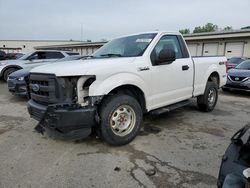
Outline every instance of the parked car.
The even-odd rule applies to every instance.
[[[39,51],[32,52],[25,55],[18,59],[14,60],[9,60],[1,61],[0,64],[0,77],[1,77],[6,81],[7,81],[8,75],[20,69],[27,68],[32,68],[34,67],[43,65],[71,55],[75,55],[77,53],[73,52],[60,51],[52,50],[37,50]]]
[[[250,60],[245,60],[247,61],[244,61],[238,65],[233,69],[230,69],[228,72],[227,81],[226,85],[221,88],[225,91],[226,91],[230,89],[239,90],[250,91]]]
[[[233,57],[229,59],[228,58],[227,66],[227,70],[232,69],[230,68],[234,68],[242,62],[248,59],[245,57]]]
[[[27,69],[22,69],[14,72],[9,75],[8,78],[7,82],[8,86],[8,91],[17,96],[28,96],[27,89],[27,82],[30,70],[32,69],[30,68],[25,68]],[[71,55],[73,56],[68,56],[66,57],[53,62],[54,63],[62,62],[65,61],[69,61],[78,60],[84,58],[84,56],[78,55]]]
[[[200,57],[192,58],[189,53],[186,43],[180,33],[174,32],[164,32],[156,31],[126,36],[115,39],[106,44],[98,50],[90,57],[82,61],[69,62],[65,62],[37,67],[31,70],[29,82],[31,100],[28,101],[28,110],[32,118],[36,119],[40,122],[35,129],[42,133],[45,131],[51,135],[66,137],[82,138],[88,136],[93,130],[108,143],[114,145],[121,145],[126,144],[133,140],[138,133],[145,113],[158,114],[164,113],[182,106],[189,104],[189,99],[196,97],[199,109],[206,112],[212,111],[216,105],[218,97],[218,88],[222,86],[226,83],[226,57]]]
[[[0,50],[0,60],[5,60],[6,58],[6,53],[5,52]]]
[[[217,181],[218,188],[242,188],[249,187],[250,183],[249,181],[250,175],[250,168],[249,170],[250,164],[250,125],[247,125],[235,133],[231,139],[231,143],[227,149],[224,155],[223,155],[220,169],[218,179],[218,183]]]
[[[18,59],[22,57],[23,56],[25,55],[22,53],[7,53],[5,57],[6,60],[14,59]]]
[[[26,84],[31,68],[24,68],[26,69],[21,69],[12,73],[8,76],[7,83],[9,92],[17,96],[28,96],[27,89],[27,84]]]

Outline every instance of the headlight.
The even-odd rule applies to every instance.
[[[23,81],[24,79],[24,77],[20,77],[16,79],[19,81]]]
[[[2,62],[1,61],[0,66],[3,66],[7,64],[7,62]]]

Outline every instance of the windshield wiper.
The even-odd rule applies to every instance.
[[[104,57],[122,57],[122,55],[120,54],[106,53],[108,54],[102,54],[99,56]]]

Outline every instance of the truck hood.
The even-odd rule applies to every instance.
[[[250,70],[240,69],[231,69],[228,71],[228,75],[230,76],[243,77],[250,77]]]
[[[118,58],[100,58],[86,59],[70,61],[63,62],[52,64],[40,66],[33,69],[29,72],[33,73],[54,74],[59,77],[62,76],[71,76],[90,75],[94,75],[101,72],[106,69],[112,70],[118,67],[123,68],[130,65],[127,65],[134,61],[135,57],[120,57]]]

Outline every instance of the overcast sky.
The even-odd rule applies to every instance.
[[[250,0],[0,0],[0,39],[46,39],[67,40],[71,39],[76,40],[81,40],[81,24],[83,29],[83,40],[90,39],[96,41],[104,38],[109,39],[120,35],[152,30],[169,30],[174,31],[184,28],[188,28],[192,29],[196,26],[203,25],[209,22],[216,24],[220,27],[231,26],[235,29],[250,25]]]

